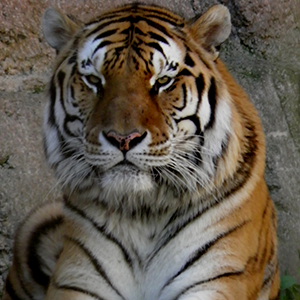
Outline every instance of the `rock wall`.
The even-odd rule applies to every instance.
[[[181,0],[154,0],[152,1],[139,1],[165,6],[179,13],[187,18],[191,18],[216,3],[223,3],[231,10],[233,26],[231,38],[223,45],[221,56],[237,80],[249,94],[260,113],[265,131],[267,143],[267,159],[266,178],[272,197],[278,209],[280,265],[281,270],[295,275],[299,266],[298,253],[300,246],[300,130],[299,122],[300,108],[300,0]],[[0,7],[0,291],[10,263],[13,233],[17,225],[27,212],[38,203],[58,195],[59,190],[43,161],[41,137],[42,112],[44,104],[43,91],[49,77],[54,51],[47,46],[42,36],[40,22],[43,11],[50,6],[57,6],[84,21],[112,7],[133,1],[121,0],[110,1],[98,0],[75,1],[59,0],[1,0]]]

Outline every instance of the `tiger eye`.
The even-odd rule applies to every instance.
[[[158,84],[162,86],[168,84],[171,80],[171,78],[167,76],[162,76],[164,77],[159,78],[157,81]]]
[[[101,79],[98,77],[94,75],[89,75],[85,77],[88,82],[93,85],[99,85],[97,84],[101,83]]]

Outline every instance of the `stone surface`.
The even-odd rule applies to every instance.
[[[165,6],[181,14],[187,18],[191,18],[217,3],[223,3],[229,8],[232,15],[233,28],[231,38],[222,46],[222,57],[233,75],[248,93],[259,111],[266,134],[267,146],[267,158],[266,179],[273,199],[278,210],[280,263],[281,270],[295,275],[300,265],[298,254],[300,247],[300,98],[300,0],[171,0],[139,1]],[[58,6],[63,10],[85,21],[112,7],[133,1],[119,0],[110,1],[98,0],[73,1],[61,0],[1,0],[0,5],[0,291],[10,262],[13,233],[17,225],[31,208],[49,198],[57,197],[59,192],[52,175],[44,164],[41,137],[42,112],[44,104],[43,92],[49,77],[54,51],[47,46],[42,35],[40,21],[43,11],[50,6]]]

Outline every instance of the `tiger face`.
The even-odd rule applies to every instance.
[[[164,10],[140,5],[132,5],[118,9],[82,26],[77,25],[61,12],[53,9],[46,10],[43,21],[44,34],[49,44],[59,52],[49,90],[49,99],[45,112],[44,135],[46,157],[64,186],[71,190],[88,191],[95,196],[99,193],[113,197],[117,195],[151,193],[163,187],[181,193],[194,193],[210,187],[213,183],[217,170],[216,165],[228,136],[231,125],[230,97],[214,63],[218,56],[217,48],[230,34],[230,17],[227,9],[222,4],[212,8],[195,22],[187,22],[178,16]]]

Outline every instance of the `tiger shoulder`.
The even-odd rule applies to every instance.
[[[202,15],[188,20],[164,8],[132,3],[109,11],[86,23],[69,17],[59,9],[50,8],[45,11],[42,21],[44,38],[57,53],[47,91],[43,128],[45,157],[62,188],[63,199],[39,206],[24,221],[17,232],[13,260],[6,282],[3,300],[64,300],[68,299],[89,300],[195,300],[272,300],[279,299],[279,275],[276,230],[276,213],[264,179],[265,161],[265,141],[260,119],[247,95],[231,76],[219,58],[220,45],[230,36],[231,24],[229,10],[223,5],[215,5]]]

